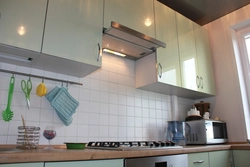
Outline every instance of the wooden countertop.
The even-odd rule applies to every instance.
[[[0,164],[7,163],[11,163],[34,162],[64,161],[85,160],[109,159],[124,158],[139,157],[152,156],[171,155],[178,154],[182,154],[200,152],[214,151],[234,149],[250,150],[250,144],[238,144],[232,145],[226,144],[224,145],[217,145],[195,146],[185,146],[181,148],[156,149],[144,150],[124,151],[108,150],[86,149],[82,150],[68,150],[62,147],[58,149],[50,150],[39,149],[35,150],[25,150],[21,152],[16,152],[8,153],[0,152]]]

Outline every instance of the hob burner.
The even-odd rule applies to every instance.
[[[101,141],[97,141],[93,142],[93,141],[88,143],[87,148],[94,149],[100,149],[119,150],[124,150],[122,151],[129,150],[133,150],[152,149],[159,149],[176,148],[182,148],[182,146],[176,146],[174,142],[166,141],[165,142],[159,141],[109,141],[105,142]]]

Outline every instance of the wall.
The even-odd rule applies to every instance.
[[[232,34],[231,36],[232,27],[245,21],[250,19],[250,5],[248,5],[236,11],[225,16],[210,23],[205,26],[209,32],[212,51],[215,77],[217,93],[216,97],[214,98],[207,99],[207,101],[211,101],[213,103],[212,112],[212,117],[218,116],[223,120],[227,122],[228,133],[230,142],[245,142],[247,138],[246,132],[246,128],[242,103],[239,82],[236,65],[235,57],[232,42]]]
[[[2,63],[0,65],[1,69],[5,69],[33,74],[67,80],[70,80],[83,83],[83,86],[70,85],[68,90],[71,95],[81,103],[73,117],[73,123],[69,126],[64,126],[47,100],[43,97],[39,97],[35,94],[37,86],[41,83],[41,79],[31,78],[33,84],[33,88],[31,94],[31,109],[27,110],[25,98],[20,86],[21,79],[27,80],[28,77],[16,75],[15,86],[11,109],[14,113],[13,119],[9,122],[4,122],[0,117],[0,144],[16,144],[17,127],[22,125],[21,119],[21,115],[25,116],[26,125],[33,126],[39,126],[43,130],[48,125],[56,125],[57,137],[50,142],[53,144],[62,144],[66,141],[77,142],[84,142],[100,140],[104,141],[117,140],[121,141],[126,140],[165,140],[165,133],[167,121],[171,119],[172,114],[171,105],[176,104],[175,110],[178,114],[180,120],[184,120],[186,116],[186,112],[193,103],[193,100],[178,98],[173,98],[170,96],[137,89],[134,88],[135,78],[134,76],[135,62],[131,60],[116,57],[111,55],[103,54],[103,63],[101,69],[84,78],[78,78],[50,72]],[[4,73],[0,73],[0,111],[5,110],[7,103],[9,82],[11,74]],[[45,80],[48,91],[52,90],[56,85],[60,87],[62,83]],[[41,132],[40,144],[48,144]]]

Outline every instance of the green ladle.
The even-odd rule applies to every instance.
[[[2,113],[2,117],[5,122],[9,122],[13,117],[13,111],[11,111],[10,107],[11,105],[13,92],[14,90],[14,86],[15,80],[14,75],[13,75],[10,80],[9,90],[8,95],[8,102],[6,110],[5,109]]]

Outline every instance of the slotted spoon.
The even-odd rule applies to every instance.
[[[13,117],[13,111],[11,111],[10,106],[11,106],[13,91],[14,91],[14,87],[15,79],[13,74],[10,80],[9,90],[8,95],[8,102],[6,110],[5,109],[2,113],[2,117],[5,122],[9,122]]]

